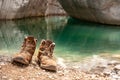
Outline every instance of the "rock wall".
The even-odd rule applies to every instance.
[[[52,14],[57,15],[58,13],[62,14],[66,14],[65,12],[61,7],[57,0],[0,0],[0,19],[12,19],[21,18],[28,17],[39,16],[54,15]]]
[[[56,0],[46,0],[48,1],[47,6],[46,13],[45,11],[45,16],[54,15],[66,15],[66,13],[63,9],[59,2]]]
[[[120,0],[58,0],[61,4],[62,6],[65,10],[70,16],[84,20],[92,21],[101,23],[110,24],[120,25]]]

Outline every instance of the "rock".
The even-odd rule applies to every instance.
[[[8,79],[7,76],[2,76],[2,80],[7,80]]]
[[[57,72],[59,76],[64,76],[65,74],[61,71],[59,71]]]
[[[0,55],[0,65],[3,65],[12,61],[10,60],[13,59],[9,56]]]
[[[112,55],[112,58],[119,59],[120,61],[120,54],[116,54]]]
[[[96,75],[95,74],[91,74],[91,78],[94,79],[96,78]]]
[[[120,63],[119,65],[117,65],[113,68],[116,70],[120,70]]]
[[[1,0],[0,3],[0,19],[13,19],[20,18],[29,17],[38,16],[42,16],[56,14],[64,14],[65,12],[60,5],[57,0]]]
[[[39,73],[36,74],[41,75],[40,71]]]
[[[120,71],[119,71],[117,73],[120,77]]]
[[[49,75],[48,77],[51,79],[53,79],[53,76]]]
[[[23,76],[19,76],[19,78],[20,80],[24,80],[25,78]]]
[[[66,13],[62,8],[62,7],[58,1],[56,0],[46,0],[48,1],[47,6],[46,13],[45,11],[45,16],[54,15],[65,15]]]
[[[58,0],[62,6],[68,14],[69,15],[76,18],[83,20],[91,21],[107,24],[111,24],[120,25],[120,1],[118,0]]]
[[[113,61],[109,61],[108,64],[109,65],[115,65],[120,64],[120,62],[119,61],[111,60]]]
[[[109,69],[105,69],[103,72],[104,75],[109,76],[111,74],[111,70]]]
[[[120,76],[116,75],[112,75],[112,79],[110,80],[120,80]]]
[[[5,65],[5,62],[0,62],[0,65],[3,66]]]

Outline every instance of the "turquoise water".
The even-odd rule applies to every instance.
[[[22,44],[23,40],[25,36],[32,35],[36,38],[38,39],[37,46],[38,49],[39,45],[39,44],[42,39],[48,39],[53,40],[56,44],[55,51],[55,56],[63,58],[67,60],[78,61],[82,58],[89,56],[105,53],[113,54],[118,53],[120,52],[120,26],[113,26],[100,24],[87,22],[83,21],[80,21],[69,17],[65,17],[55,16],[56,17],[37,18],[25,19],[13,21],[1,21],[0,24],[0,54],[8,55],[12,55],[19,51]]]

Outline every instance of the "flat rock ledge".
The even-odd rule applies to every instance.
[[[58,68],[57,72],[53,72],[42,70],[37,63],[33,60],[30,65],[26,67],[27,66],[19,66],[12,64],[11,63],[11,59],[13,59],[9,56],[2,56],[1,54],[0,59],[0,80],[120,80],[120,62],[116,60],[106,59],[102,58],[104,57],[97,56],[93,56],[93,57],[81,62],[73,62],[75,63],[70,62],[62,63],[63,64],[58,64]],[[64,64],[64,66],[62,65]]]

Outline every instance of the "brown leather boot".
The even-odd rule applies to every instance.
[[[17,62],[22,64],[27,65],[31,62],[32,57],[35,51],[37,39],[33,38],[35,37],[29,36],[25,38],[20,52],[16,54],[15,55],[13,58],[13,62]]]
[[[57,70],[57,64],[55,60],[53,58],[53,52],[55,45],[56,44],[49,40],[42,40],[40,46],[39,50],[38,55],[37,57],[40,64],[40,67],[46,70],[55,71]]]

